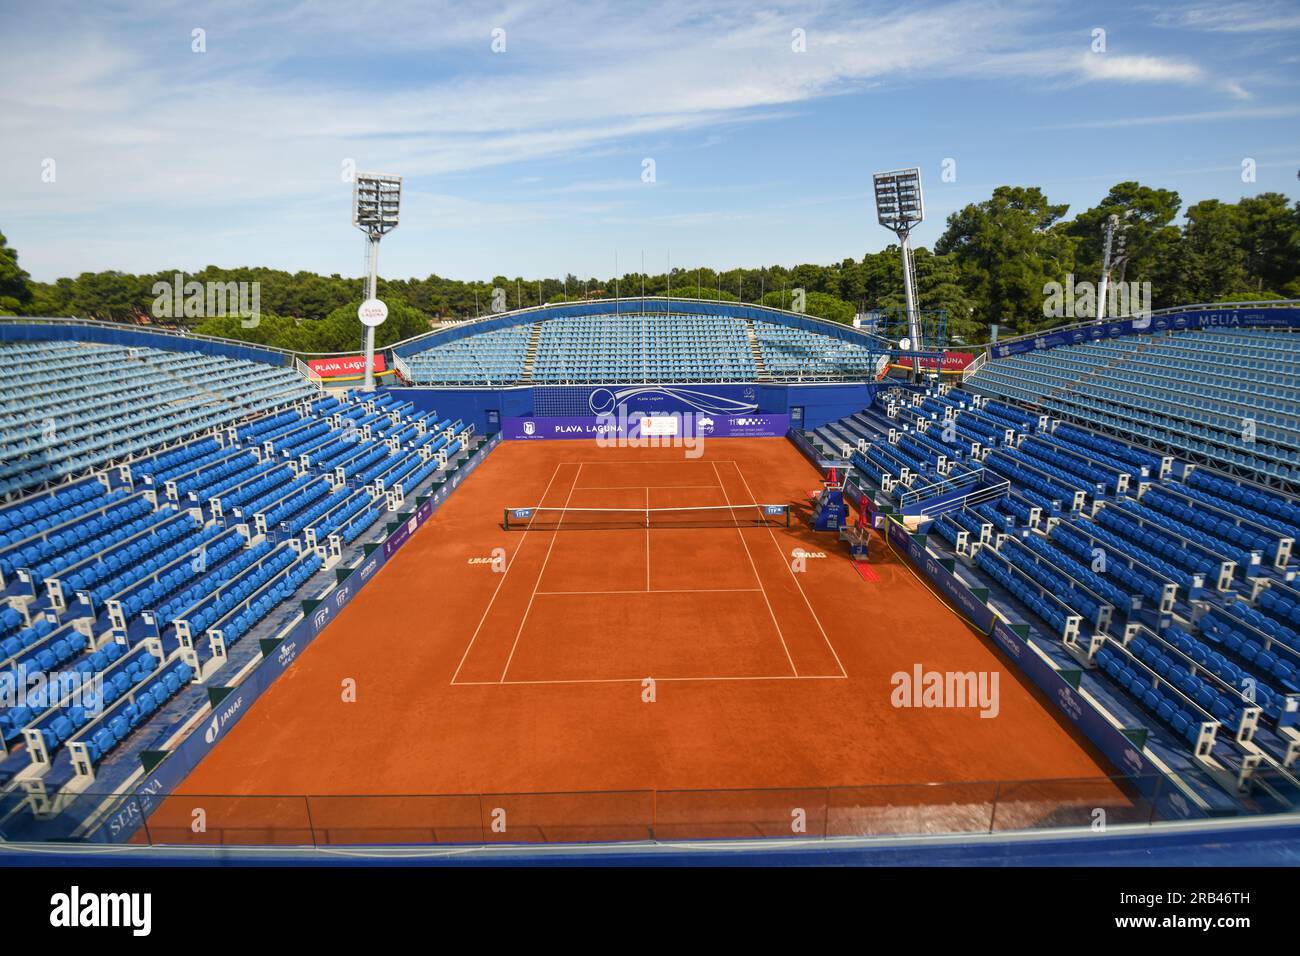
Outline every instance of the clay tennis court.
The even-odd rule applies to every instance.
[[[606,448],[589,441],[504,442],[234,727],[149,822],[153,840],[295,842],[303,833],[329,831],[331,842],[477,842],[482,839],[640,839],[721,836],[789,832],[790,806],[807,809],[809,832],[870,832],[936,806],[987,817],[989,800],[1019,791],[1026,819],[1003,815],[999,825],[1039,824],[1065,806],[1131,806],[1114,784],[1093,781],[1113,772],[985,640],[962,623],[877,536],[872,545],[873,580],[863,580],[833,534],[815,534],[805,522],[819,473],[784,439],[713,439],[695,459],[679,448]],[[503,527],[506,507],[637,509],[736,506],[743,516],[757,503],[791,504],[794,523],[664,526],[630,517],[621,527],[566,514],[544,530]],[[988,720],[975,708],[895,708],[890,676],[919,664],[927,671],[999,672],[999,713]],[[190,833],[190,807],[206,809],[207,833]],[[511,821],[503,834],[492,830],[493,814],[504,808]],[[796,549],[808,551],[802,572],[791,567]],[[493,569],[493,554],[506,556],[504,574]]]

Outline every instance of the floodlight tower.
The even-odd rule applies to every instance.
[[[401,176],[357,172],[354,185],[353,206],[353,224],[367,234],[368,240],[368,280],[366,301],[359,310],[358,316],[366,328],[364,356],[365,368],[364,391],[373,391],[375,386],[373,365],[375,329],[387,316],[387,308],[377,301],[377,262],[380,238],[398,226],[401,185]]]
[[[909,236],[913,228],[923,221],[924,213],[922,191],[919,166],[873,174],[873,179],[879,224],[895,233],[900,241],[910,348],[920,350],[920,329],[913,262]],[[920,358],[913,356],[913,380],[919,380],[921,375]]]
[[[1102,231],[1104,236],[1102,274],[1097,295],[1097,302],[1095,311],[1096,323],[1101,323],[1104,318],[1113,264],[1112,259],[1113,246],[1118,246],[1116,259],[1124,260],[1125,231],[1130,224],[1126,221],[1130,212],[1126,212],[1123,218],[1116,214],[1108,216]]]

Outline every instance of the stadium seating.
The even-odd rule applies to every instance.
[[[1264,412],[1257,420],[1255,459],[1195,457],[1206,430],[1219,429],[1232,446],[1228,417],[1249,405],[1251,375],[1300,361],[1293,334],[1247,332],[1144,336],[1055,348],[985,363],[962,385],[894,386],[877,391],[871,407],[804,433],[812,447],[834,462],[849,459],[856,484],[875,497],[877,509],[930,517],[931,551],[956,557],[966,581],[988,589],[991,604],[1041,637],[1062,669],[1086,667],[1093,690],[1190,762],[1222,769],[1232,782],[1259,766],[1290,767],[1300,756],[1300,733],[1292,726],[1300,687],[1300,596],[1291,549],[1300,530],[1300,504],[1282,490],[1260,485],[1283,474],[1265,459],[1290,441],[1287,402],[1300,399],[1283,374],[1265,375]],[[1153,415],[1177,423],[1178,441],[1152,441]],[[1189,402],[1166,393],[1184,379],[1205,387]],[[967,494],[944,495],[961,473],[979,476]]]
[[[142,453],[162,443],[177,440],[304,397],[313,389],[291,368],[270,368],[260,363],[193,353],[168,352],[158,349],[57,341],[0,344],[0,498]]]
[[[53,341],[0,345],[0,404],[6,449],[3,488],[14,497],[0,507],[0,691],[11,701],[21,681],[77,674],[81,685],[0,709],[0,801],[19,772],[63,785],[140,746],[134,734],[179,697],[192,712],[207,698],[188,686],[255,652],[240,647],[250,634],[273,634],[307,588],[320,586],[327,561],[358,542],[383,514],[432,481],[476,440],[465,425],[382,392],[327,395],[289,369],[203,354]],[[53,436],[60,453],[35,461],[32,431],[57,407]],[[38,488],[71,472],[88,470],[87,477]]]
[[[1240,474],[1256,474],[1262,481],[1300,482],[1300,335],[1287,331],[1247,329],[1180,331],[1063,346],[987,361],[966,384],[979,393],[1013,399],[1045,409],[1062,418],[1136,439],[1158,448]]]
[[[844,380],[874,379],[883,368],[884,355],[869,348],[804,329],[766,321],[697,313],[650,313],[632,312],[560,317],[475,334],[431,346],[408,356],[406,361],[415,383],[450,385],[535,383],[556,385],[594,383]]]

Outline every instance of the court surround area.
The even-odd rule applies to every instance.
[[[1064,808],[1106,805],[1141,816],[1147,811],[1107,775],[1106,764],[987,643],[961,623],[900,559],[877,541],[876,580],[868,581],[803,520],[819,474],[784,439],[718,439],[691,461],[678,449],[600,448],[589,442],[503,443],[243,718],[152,817],[152,828],[179,840],[178,814],[200,801],[208,808],[209,832],[199,842],[282,841],[316,828],[341,843],[350,827],[382,842],[505,839],[491,830],[496,809],[530,826],[509,831],[510,838],[532,840],[771,835],[788,831],[792,797],[824,832],[870,831],[883,812],[893,826],[983,828],[999,799],[1022,810],[1002,817],[1041,826]],[[549,506],[638,508],[781,502],[794,508],[793,525],[528,531],[505,529],[502,509],[523,502]],[[929,671],[1000,671],[1000,716],[983,720],[976,709],[900,709],[891,704],[891,675],[920,664]],[[1021,781],[1021,801],[987,781]],[[495,573],[490,559],[499,547],[507,557],[505,573]],[[790,565],[796,549],[811,555],[797,574]],[[862,806],[892,808],[863,817]]]

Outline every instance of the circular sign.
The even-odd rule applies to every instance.
[[[371,327],[376,327],[382,324],[388,316],[388,308],[384,302],[378,299],[368,299],[359,306],[357,314],[362,324]]]
[[[901,351],[911,351],[911,343],[910,339],[905,337],[899,340],[898,346]]]

